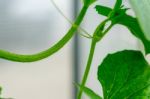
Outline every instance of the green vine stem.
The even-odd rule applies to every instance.
[[[95,31],[93,35],[93,37],[92,41],[89,55],[86,67],[82,81],[81,86],[81,88],[85,86],[87,80],[90,70],[90,69],[92,62],[95,50],[97,42],[98,42],[106,35],[108,31],[112,28],[113,24],[110,24],[108,28],[107,26],[107,29],[104,31],[103,31],[106,24],[109,20],[110,19],[108,19],[104,20],[100,25],[99,24]],[[81,99],[83,91],[80,89],[79,92],[77,99]]]
[[[54,45],[50,48],[46,50],[35,54],[27,55],[23,55],[10,52],[2,50],[0,50],[0,58],[1,58],[13,61],[22,62],[32,62],[40,60],[45,58],[55,53],[59,50],[72,38],[75,33],[75,32],[82,21],[86,13],[89,6],[83,6],[79,15],[72,26],[64,37]]]
[[[86,67],[83,78],[81,85],[81,87],[85,87],[84,86],[87,80],[90,69],[93,58],[96,45],[96,41],[94,40],[92,40],[90,51],[89,58],[88,56],[88,61]],[[82,90],[80,90],[78,95],[78,99],[81,99],[82,94]]]

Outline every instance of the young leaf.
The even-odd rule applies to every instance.
[[[118,52],[113,54],[109,54],[104,60],[98,69],[98,79],[101,83],[103,88],[104,95],[104,99],[149,99],[150,91],[150,69],[149,65],[144,58],[144,57],[141,52],[137,51],[126,50],[124,51]]]
[[[84,93],[88,96],[89,96],[90,99],[101,99],[103,98],[98,95],[93,91],[89,88],[87,87],[81,87],[81,85],[77,84],[76,83],[77,87],[78,87],[82,90],[83,90]]]
[[[89,6],[95,2],[97,1],[95,0],[83,0],[84,5]]]
[[[134,10],[138,20],[141,26],[141,27],[143,30],[145,34],[145,36],[148,37],[146,38],[150,40],[150,22],[147,21],[150,21],[150,15],[149,17],[150,11],[150,0],[130,0],[131,4],[131,6],[132,6]]]
[[[122,0],[117,0],[115,6],[114,5],[114,10],[120,9],[120,8],[122,4]]]
[[[125,26],[130,30],[132,34],[142,41],[145,48],[146,55],[147,54],[149,54],[150,52],[150,40],[147,39],[144,34],[136,18],[133,18],[133,17],[126,14],[122,15],[121,17],[119,17],[116,19],[114,20],[117,20],[115,24],[120,24]],[[97,4],[96,9],[98,13],[107,17],[108,17],[109,13],[113,10],[110,8],[106,7],[98,5]],[[120,12],[117,13],[118,15],[121,14],[121,12],[119,13]]]
[[[108,18],[109,13],[113,10],[111,8],[100,5],[96,5],[96,7],[95,8],[99,15],[100,14],[104,16],[107,16]]]

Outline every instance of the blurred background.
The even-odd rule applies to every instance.
[[[73,84],[75,82],[80,82],[85,68],[89,51],[90,45],[91,40],[80,36],[76,35],[65,47],[55,54],[50,57],[40,61],[31,63],[25,63],[13,62],[1,59],[0,60],[0,84],[3,88],[3,97],[12,97],[15,99],[75,99],[76,91]],[[9,51],[24,54],[29,54],[38,52],[47,49],[59,40],[65,35],[70,25],[61,15],[55,8],[49,0],[0,0],[0,49],[6,49]],[[89,87],[96,91],[98,94],[102,95],[101,86],[97,79],[97,68],[103,59],[107,54],[125,49],[143,49],[141,42],[131,35],[129,31],[124,27],[119,25],[114,27],[104,39],[97,46],[92,66],[87,85]],[[74,20],[82,6],[80,0],[54,0],[58,6],[69,19]],[[95,28],[105,17],[98,15],[94,8],[96,6],[94,5],[90,7],[90,8],[81,26],[86,30],[92,35]],[[97,4],[113,7],[115,0],[98,0]],[[130,7],[127,0],[123,1],[127,7]],[[130,9],[129,13],[134,15]],[[83,99],[88,99],[85,95]]]

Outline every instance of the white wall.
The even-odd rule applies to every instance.
[[[0,0],[0,45],[0,49],[6,49],[15,52],[24,54],[35,53],[43,50],[48,48],[61,38],[66,32],[70,26],[66,20],[58,13],[54,7],[50,2],[50,0]],[[11,97],[15,99],[71,99],[72,95],[72,75],[71,71],[72,63],[70,43],[64,48],[56,54],[48,58],[38,62],[30,63],[22,63],[12,62],[0,59],[0,84],[3,88],[3,97]],[[54,0],[67,16],[71,18],[71,2],[73,1],[67,0]]]

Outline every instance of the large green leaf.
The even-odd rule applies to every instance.
[[[126,14],[123,15],[117,18],[114,19],[117,20],[115,24],[120,24],[125,26],[130,30],[132,34],[142,41],[145,48],[146,55],[147,54],[149,54],[150,52],[150,40],[147,39],[144,34],[136,18],[133,17]],[[113,10],[110,8],[99,5],[98,6],[97,4],[96,9],[98,13],[107,17],[108,17],[109,13]],[[124,9],[122,10],[117,10],[119,11],[115,13],[117,13],[116,15],[122,14],[125,10]]]
[[[150,21],[149,23],[150,19],[150,15],[149,17],[150,11],[150,0],[130,0],[132,6],[138,19],[141,26],[147,38],[150,40]]]
[[[98,69],[98,79],[101,83],[103,88],[104,95],[104,99],[150,99],[150,69],[149,65],[144,58],[144,57],[141,52],[137,51],[126,50],[124,51],[118,52],[113,54],[109,54],[104,60]]]

